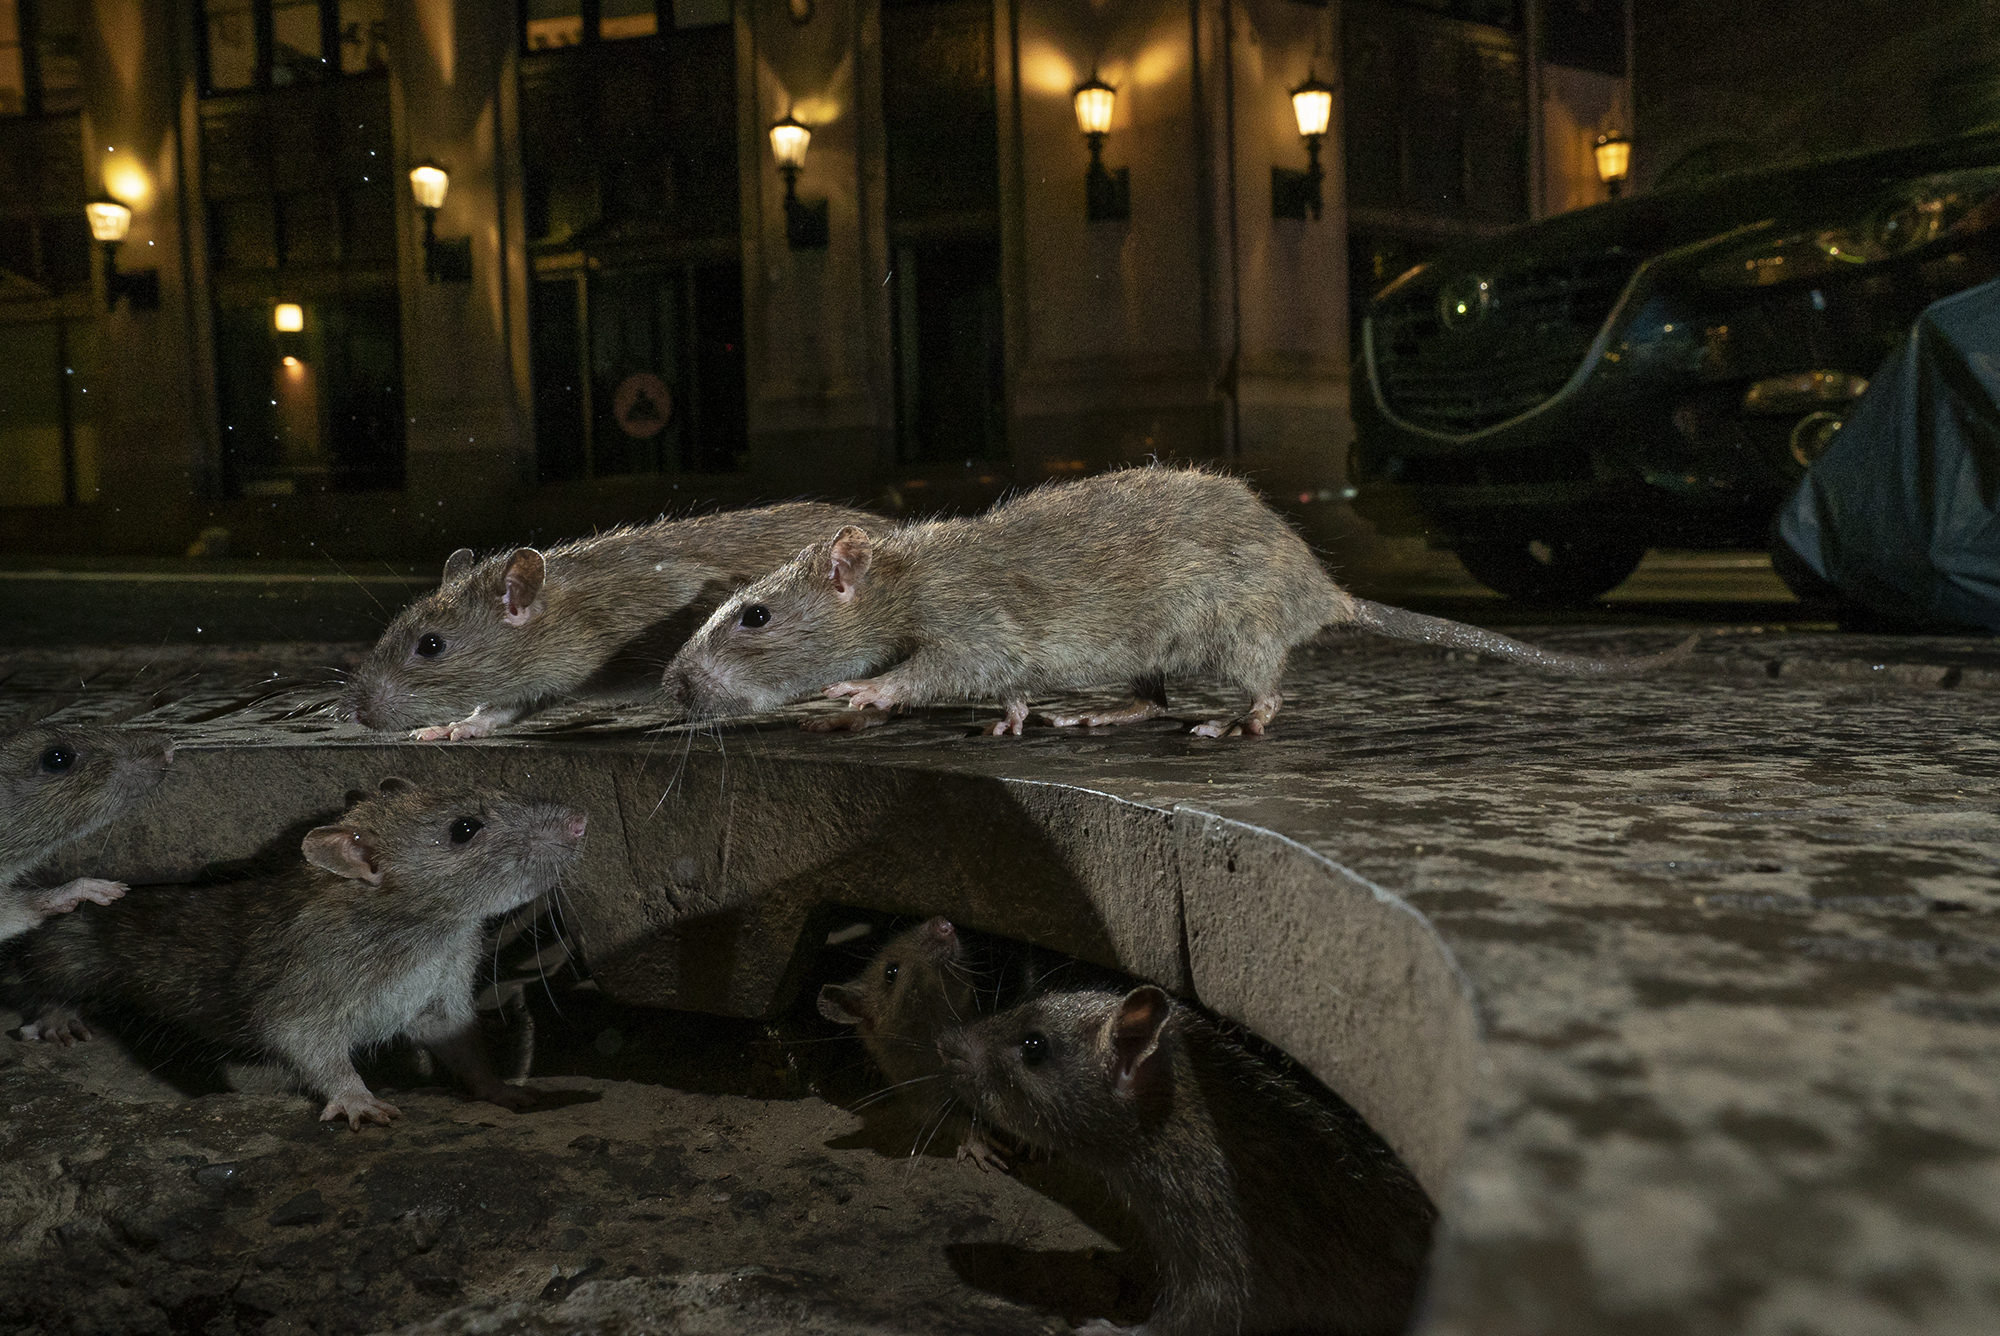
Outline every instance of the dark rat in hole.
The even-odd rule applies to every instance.
[[[1135,699],[1113,710],[1041,717],[1058,727],[1121,725],[1166,713],[1166,679],[1201,673],[1220,676],[1252,697],[1245,713],[1198,724],[1199,736],[1261,735],[1282,704],[1280,681],[1289,650],[1330,628],[1353,627],[1395,638],[1476,651],[1568,675],[1633,676],[1686,658],[1694,640],[1659,655],[1596,659],[1545,650],[1484,630],[1356,598],[1335,584],[1297,532],[1238,479],[1197,469],[1150,466],[1044,485],[976,517],[908,524],[876,535],[849,525],[732,595],[679,651],[663,678],[668,693],[698,719],[756,713],[818,693],[848,700],[852,713],[807,721],[818,730],[864,727],[897,708],[951,700],[999,700],[1006,712],[987,732],[1020,734],[1035,696],[1119,681],[1131,683]]]
[[[401,1112],[369,1091],[352,1064],[352,1050],[407,1035],[444,1061],[476,1098],[514,1109],[533,1101],[534,1091],[498,1080],[480,1042],[473,1002],[475,972],[484,958],[484,920],[528,903],[554,886],[577,858],[588,817],[567,806],[497,794],[427,790],[392,777],[372,795],[350,795],[352,806],[337,824],[315,828],[301,841],[305,864],[279,874],[212,886],[135,887],[121,904],[56,920],[20,944],[24,1013],[36,1017],[22,1036],[72,1042],[77,1011],[111,1003],[175,1022],[212,1043],[282,1061],[325,1103],[321,1119],[387,1123]]]
[[[37,724],[0,739],[0,941],[28,931],[51,915],[69,912],[86,901],[105,905],[125,894],[124,884],[94,877],[79,878],[50,889],[15,884],[26,873],[68,845],[104,828],[138,805],[170,769],[174,746],[166,733],[93,725]]]
[[[847,507],[799,502],[617,528],[542,551],[527,547],[481,559],[461,548],[448,559],[440,587],[405,608],[382,634],[366,662],[355,670],[337,708],[341,715],[376,729],[414,729],[419,740],[476,739],[574,693],[637,697],[656,691],[658,667],[728,592],[795,556],[804,547],[842,525],[880,523],[879,517]]]
[[[1143,1228],[1159,1269],[1160,1292],[1144,1336],[1238,1336],[1281,1331],[1383,1336],[1404,1330],[1416,1302],[1436,1211],[1407,1169],[1352,1111],[1315,1097],[1193,1008],[1146,984],[1129,991],[1054,991],[944,1033],[939,1046],[959,1093],[998,1127],[1099,1174]],[[1120,1332],[1108,1323],[1092,1323],[1085,1331]]]

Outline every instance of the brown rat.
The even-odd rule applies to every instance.
[[[84,901],[107,904],[126,893],[122,883],[83,877],[49,890],[15,885],[18,878],[65,846],[99,830],[138,804],[162,778],[172,761],[173,743],[165,733],[94,725],[39,724],[0,739],[0,941],[30,930],[50,915],[68,912]]]
[[[1296,531],[1238,479],[1195,469],[1153,466],[1042,486],[976,517],[909,524],[877,536],[849,526],[732,595],[682,648],[663,677],[666,690],[697,717],[755,713],[820,692],[872,713],[813,721],[812,728],[861,727],[898,707],[950,700],[998,699],[1007,713],[986,731],[1020,733],[1033,696],[1117,681],[1131,682],[1136,699],[1117,710],[1048,718],[1058,726],[1096,726],[1137,721],[1166,712],[1165,679],[1186,674],[1220,675],[1253,697],[1245,714],[1198,725],[1199,735],[1261,734],[1281,706],[1280,681],[1288,651],[1327,628],[1353,626],[1395,638],[1475,650],[1564,674],[1632,675],[1684,658],[1694,641],[1665,654],[1601,660],[1543,650],[1484,630],[1355,598],[1336,586]]]
[[[878,517],[851,508],[800,502],[622,527],[540,551],[526,547],[478,560],[469,548],[451,554],[440,587],[406,607],[385,630],[367,661],[354,671],[338,707],[341,714],[376,729],[416,729],[421,740],[478,738],[570,693],[652,692],[656,669],[729,591],[795,556],[802,548],[846,524],[879,523]]]
[[[1400,1332],[1411,1317],[1436,1211],[1407,1169],[1353,1111],[1316,1098],[1194,1009],[1147,984],[1127,992],[1084,990],[1045,993],[1005,1012],[947,1030],[940,1045],[959,1092],[998,1127],[1097,1172],[1143,1226],[1160,1271],[1160,1293],[1151,1316],[1137,1331],[1148,1336],[1246,1336],[1262,1332],[1311,1330],[1357,1336]]]
[[[936,1043],[946,1027],[975,1016],[980,998],[981,971],[963,937],[948,918],[935,917],[892,936],[850,983],[823,985],[817,1003],[821,1016],[840,1024],[854,1024],[866,1050],[901,1103],[928,1121],[940,1106],[952,1102]],[[1004,1159],[975,1123],[963,1134],[957,1158],[970,1159],[983,1168],[1005,1168]]]
[[[315,828],[301,842],[306,865],[274,876],[212,886],[136,888],[118,907],[55,921],[20,945],[19,962],[30,1014],[47,1017],[22,1032],[66,1041],[71,1008],[113,1003],[179,1023],[209,1041],[283,1060],[326,1102],[321,1119],[387,1123],[400,1112],[370,1092],[352,1065],[351,1050],[406,1034],[440,1058],[478,1098],[513,1109],[533,1100],[535,1092],[499,1082],[481,1048],[473,1004],[475,971],[483,957],[483,920],[521,906],[551,888],[575,860],[588,818],[567,806],[501,795],[431,791],[392,778],[353,805],[338,824]]]

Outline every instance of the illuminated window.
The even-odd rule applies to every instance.
[[[527,0],[522,10],[522,42],[525,52],[544,52],[585,45],[660,36],[670,28],[685,29],[710,27],[728,23],[732,17],[731,0]]]
[[[386,0],[204,0],[199,26],[204,92],[218,94],[261,88],[287,87],[345,75],[362,75],[386,72],[388,54]]]

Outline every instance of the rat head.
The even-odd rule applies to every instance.
[[[895,659],[896,645],[895,563],[862,528],[850,524],[728,598],[680,650],[664,674],[663,686],[669,697],[696,719],[755,713],[803,698],[835,682],[871,675]]]
[[[938,1045],[958,1092],[987,1120],[1043,1148],[1086,1156],[1119,1154],[1119,1147],[1131,1148],[1172,1110],[1174,1044],[1168,1025],[1175,1004],[1160,988],[1147,984],[1125,994],[1091,991],[1049,993],[994,1016],[946,1030]]]
[[[430,724],[467,713],[483,704],[497,704],[512,686],[532,677],[531,653],[548,610],[547,563],[541,551],[526,547],[478,562],[470,549],[458,549],[447,561],[440,587],[407,606],[383,633],[365,663],[355,670],[339,704],[339,714],[375,729],[401,729]]]
[[[856,978],[846,984],[824,985],[817,1004],[822,1016],[837,1023],[854,1024],[883,1067],[893,1074],[901,1048],[928,1059],[936,1032],[947,1024],[972,1015],[974,996],[963,943],[953,923],[941,916],[901,931],[883,946]]]
[[[0,886],[8,873],[30,866],[67,843],[96,831],[137,803],[163,777],[172,760],[173,743],[165,733],[91,725],[41,724],[0,739]]]
[[[398,778],[389,778],[372,794],[349,794],[351,806],[338,824],[316,828],[305,836],[301,849],[308,862],[335,875],[397,897],[398,908],[415,908],[444,918],[476,920],[516,908],[550,889],[577,858],[588,820],[585,813],[562,805],[491,793],[424,789]]]

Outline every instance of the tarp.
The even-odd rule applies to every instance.
[[[1924,310],[1778,516],[1778,535],[1794,555],[1848,601],[1891,620],[1927,626],[1946,625],[2000,631],[2000,279],[1942,299]]]

